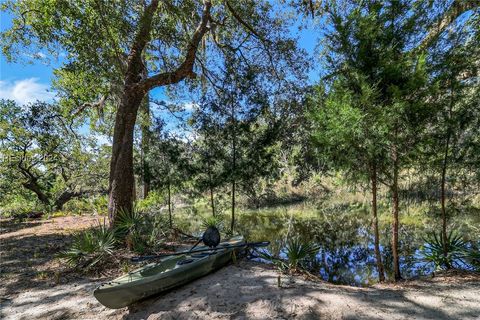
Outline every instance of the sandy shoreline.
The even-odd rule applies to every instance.
[[[98,303],[91,293],[99,282],[84,281],[35,290],[26,291],[2,301],[2,319],[190,319],[397,319],[478,319],[480,312],[480,291],[479,276],[440,275],[435,278],[405,282],[400,285],[387,284],[366,288],[361,288],[333,285],[327,283],[306,281],[299,277],[282,276],[282,288],[277,285],[277,272],[263,265],[246,261],[242,261],[236,265],[232,265],[175,290],[146,300],[127,308],[116,310],[107,309]]]
[[[206,319],[480,319],[480,273],[447,272],[431,277],[394,284],[386,284],[363,288],[335,285],[320,281],[307,281],[301,277],[281,276],[282,287],[278,287],[278,272],[269,266],[243,260],[177,289],[141,302],[128,308],[113,310],[104,307],[92,296],[92,291],[102,280],[75,276],[58,279],[52,276],[55,266],[49,259],[69,233],[70,217],[47,222],[38,222],[13,229],[3,229],[0,238],[1,260],[0,319]],[[82,219],[82,226],[90,225],[89,219]],[[49,275],[43,279],[42,272]]]

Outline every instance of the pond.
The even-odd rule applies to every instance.
[[[270,241],[271,243],[267,250],[269,254],[285,258],[285,247],[286,241],[290,236],[299,237],[301,241],[315,243],[320,248],[316,256],[316,266],[320,276],[325,280],[333,283],[360,286],[370,285],[378,281],[373,244],[374,240],[371,228],[371,217],[369,206],[361,203],[335,205],[324,208],[314,208],[300,205],[287,207],[241,211],[237,217],[236,231],[245,236],[248,241]],[[433,264],[428,264],[423,260],[420,249],[424,243],[423,239],[427,232],[439,229],[440,219],[423,214],[406,210],[401,213],[399,250],[402,276],[408,278],[431,274],[434,269]],[[379,224],[380,232],[381,253],[388,279],[393,279],[393,261],[390,243],[391,239],[391,218],[389,210],[380,210]],[[464,233],[471,233],[469,226],[473,223],[478,227],[480,219],[476,219],[472,222],[472,217],[468,215],[467,219],[456,218],[464,223],[460,225],[456,223],[455,228],[460,230]]]

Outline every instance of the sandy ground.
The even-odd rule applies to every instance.
[[[1,304],[0,319],[305,319],[480,319],[480,274],[454,272],[438,274],[434,277],[403,282],[397,285],[392,284],[378,285],[368,288],[359,288],[307,281],[300,277],[281,276],[281,287],[278,287],[278,273],[268,266],[246,261],[230,266],[175,290],[149,299],[127,308],[116,310],[107,309],[98,303],[92,295],[92,290],[105,279],[89,279],[57,272],[58,265],[48,259],[48,255],[59,248],[59,242],[66,240],[71,231],[68,226],[72,223],[81,228],[91,225],[91,218],[81,217],[73,221],[63,218],[42,222],[29,223],[13,228],[2,226],[0,237],[1,250],[0,289]],[[28,246],[30,250],[24,249],[23,254],[12,254],[13,249]]]

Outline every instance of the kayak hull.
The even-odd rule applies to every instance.
[[[219,245],[222,249],[210,252],[188,254],[177,256],[171,256],[131,272],[110,282],[100,285],[93,293],[95,297],[100,303],[109,308],[116,309],[125,307],[135,302],[150,296],[163,292],[190,282],[224,266],[231,261],[232,255],[241,248],[228,248],[231,246],[244,244],[243,237],[235,237]],[[197,249],[205,249],[203,246]]]

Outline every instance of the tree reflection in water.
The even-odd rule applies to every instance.
[[[348,206],[342,205],[312,212],[307,215],[299,214],[289,214],[285,211],[254,211],[242,214],[238,224],[238,231],[246,236],[249,241],[260,241],[267,240],[271,241],[270,254],[285,258],[284,246],[287,238],[292,235],[298,236],[303,241],[315,242],[321,247],[315,259],[310,265],[324,280],[334,283],[362,286],[377,282],[378,278],[375,262],[373,243],[373,236],[370,229],[371,224],[368,210],[361,206]],[[419,249],[423,243],[422,237],[430,227],[418,222],[418,224],[403,225],[400,231],[401,273],[408,278],[429,274],[433,271],[433,266],[427,265],[422,261]],[[381,240],[381,250],[388,278],[393,277],[392,254],[390,245],[390,225],[384,221],[380,224]]]

